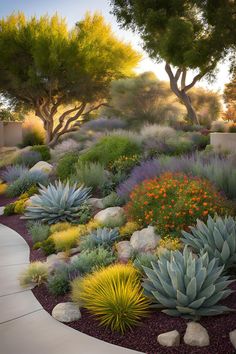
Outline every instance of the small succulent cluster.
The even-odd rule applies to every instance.
[[[91,232],[89,235],[85,236],[80,245],[81,249],[85,250],[86,249],[92,249],[101,246],[105,247],[110,246],[112,246],[119,236],[119,232],[118,228],[110,229],[105,227],[103,228],[99,228]]]

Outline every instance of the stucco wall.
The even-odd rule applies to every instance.
[[[21,143],[22,143],[23,134],[22,131],[22,123],[20,122],[0,122],[0,146],[4,146],[8,147],[15,146]]]
[[[233,151],[235,152],[236,150],[236,133],[211,133],[210,136],[210,143],[215,149],[219,149]]]

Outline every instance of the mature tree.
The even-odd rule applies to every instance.
[[[224,99],[227,107],[227,109],[225,113],[224,118],[229,121],[233,121],[236,122],[236,69],[235,69],[233,74],[231,82],[225,85],[224,95]]]
[[[102,113],[108,116],[117,116],[121,117],[129,123],[129,125],[136,127],[143,124],[144,121],[152,123],[166,123],[178,118],[183,118],[184,114],[184,108],[182,104],[178,102],[178,100],[169,87],[168,82],[158,80],[154,73],[150,72],[146,72],[132,78],[120,79],[112,82],[110,94],[109,106],[102,109]]]
[[[91,15],[87,13],[84,19],[76,24],[72,30],[68,30],[65,21],[56,15],[52,17],[44,16],[39,19],[33,17],[27,20],[23,13],[19,13],[0,20],[0,93],[17,104],[21,103],[29,108],[34,110],[36,115],[42,120],[46,131],[48,144],[53,145],[61,135],[78,129],[84,121],[88,119],[89,113],[99,108],[104,103],[111,81],[131,74],[133,69],[140,60],[140,55],[133,50],[131,46],[117,39],[112,32],[110,26],[105,23],[103,17],[98,14]]]
[[[153,59],[166,61],[165,68],[170,80],[170,87],[179,99],[183,102],[186,107],[189,119],[195,122],[199,122],[188,93],[191,88],[204,76],[213,72],[217,64],[230,50],[234,49],[236,39],[235,35],[236,21],[234,0],[111,0],[112,12],[117,18],[121,25],[126,28],[130,28],[140,34],[144,44],[144,48]],[[191,82],[186,82],[187,74],[189,70],[195,70],[196,74]]]

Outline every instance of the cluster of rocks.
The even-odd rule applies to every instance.
[[[194,322],[188,322],[187,325],[186,331],[183,338],[184,343],[191,346],[203,347],[211,345],[210,344],[210,340],[209,335],[207,331],[200,323]],[[159,344],[166,347],[179,346],[180,344],[180,333],[176,330],[171,330],[173,331],[166,332],[159,335],[158,334],[157,340]],[[230,332],[229,335],[230,340],[234,348],[236,349],[236,328],[235,330]]]
[[[187,324],[187,328],[183,338],[184,343],[188,345],[193,346],[204,347],[209,345],[210,341],[208,333],[206,329],[200,324],[196,322],[190,322]],[[178,331],[177,330],[173,330],[173,331],[168,332],[158,335],[157,340],[160,345],[168,347],[175,346],[179,346],[180,344],[180,335]]]

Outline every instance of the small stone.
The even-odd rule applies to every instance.
[[[143,229],[139,231],[135,231],[132,235],[130,239],[131,246],[137,251],[140,252],[146,252],[154,250],[156,248],[160,241],[160,236],[156,235],[154,226],[147,226],[149,227]]]
[[[168,347],[177,346],[179,346],[180,342],[180,335],[178,331],[176,330],[172,330],[174,331],[171,331],[158,335],[157,340],[158,341],[160,345]]]
[[[49,272],[51,272],[65,263],[63,259],[58,257],[58,255],[54,254],[52,254],[47,257],[46,262]]]
[[[120,207],[109,207],[97,213],[94,217],[94,219],[102,224],[106,225],[112,222],[113,227],[117,226],[121,226],[124,222],[125,220],[125,216],[124,209]]]
[[[184,336],[184,340],[185,344],[192,346],[197,346],[201,347],[208,346],[210,343],[209,336],[207,330],[200,324],[196,322],[190,322],[187,324],[187,328]]]
[[[236,329],[234,330],[229,333],[230,340],[234,348],[236,349]]]
[[[45,173],[50,174],[52,172],[53,168],[53,166],[45,161],[40,161],[36,163],[30,170],[31,171],[37,171],[35,170],[41,171]]]
[[[103,199],[101,198],[89,198],[87,202],[87,203],[93,207],[97,208],[98,209],[104,209]]]
[[[60,303],[55,306],[52,311],[52,317],[61,322],[69,323],[70,322],[78,320],[81,318],[81,314],[79,309],[78,306],[71,302],[67,302],[63,303]]]
[[[117,243],[116,247],[118,254],[118,260],[123,263],[127,263],[130,258],[131,258],[133,251],[133,249],[130,243],[130,241],[122,241],[118,243]]]

